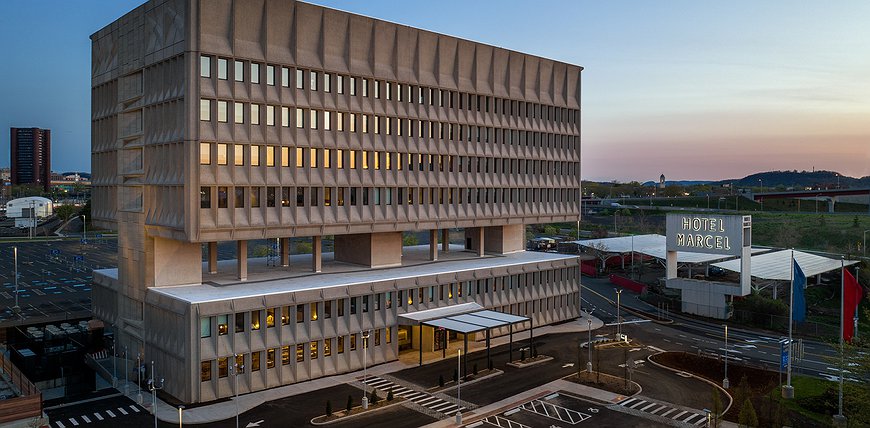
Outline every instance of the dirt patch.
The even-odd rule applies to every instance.
[[[565,378],[565,380],[596,388],[627,396],[637,393],[640,389],[638,385],[632,382],[626,384],[625,379],[604,373],[593,372],[591,373],[584,371]]]
[[[734,402],[723,418],[728,421],[737,422],[746,397],[748,397],[756,414],[760,426],[778,426],[789,425],[796,428],[803,427],[811,428],[825,426],[804,417],[798,412],[783,407],[777,397],[780,392],[779,373],[754,367],[728,362],[728,377],[731,382],[727,392],[734,398]],[[700,377],[721,385],[724,378],[724,360],[682,352],[664,352],[649,357],[656,363]],[[728,403],[723,399],[723,406]]]

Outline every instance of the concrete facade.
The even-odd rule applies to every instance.
[[[157,361],[158,369],[184,381],[165,389],[183,401],[199,402],[229,395],[222,376],[204,382],[200,373],[206,361],[225,368],[230,355],[269,360],[277,351],[340,335],[349,338],[356,324],[324,332],[283,327],[249,335],[253,310],[275,321],[280,308],[317,305],[383,294],[382,281],[398,296],[411,286],[390,277],[366,284],[338,284],[303,293],[278,290],[254,297],[228,297],[218,310],[194,301],[168,297],[162,291],[204,286],[202,281],[228,269],[236,271],[232,289],[244,289],[258,277],[248,267],[247,240],[278,238],[286,288],[294,287],[288,238],[311,238],[310,273],[330,277],[329,263],[349,263],[370,268],[405,268],[401,232],[429,230],[432,243],[428,260],[444,269],[429,285],[439,288],[458,284],[458,261],[438,259],[437,230],[465,228],[468,257],[505,257],[523,250],[524,224],[578,221],[580,212],[580,77],[581,67],[292,0],[231,1],[151,0],[93,35],[92,106],[93,222],[118,231],[119,269],[95,274],[94,312],[117,330],[119,338]],[[489,307],[526,312],[541,323],[567,319],[579,313],[577,259],[558,267],[536,261],[524,263],[523,282],[531,294],[514,302],[507,296],[478,297]],[[248,391],[358,368],[357,360],[348,353],[347,360],[310,368],[280,368],[256,382],[248,373]],[[246,336],[198,340],[201,318],[241,315]],[[218,262],[217,241],[235,241],[239,252],[233,267]],[[373,362],[397,358],[399,341],[383,338]],[[380,334],[398,334],[398,327],[386,314],[381,321],[365,321]],[[573,278],[574,284],[554,295],[544,291],[558,272],[559,278]],[[334,236],[333,260],[323,263],[323,236]],[[473,269],[475,281],[503,277],[480,266]],[[449,298],[433,299],[430,304],[452,304]],[[207,264],[201,264],[203,247],[208,248]],[[305,347],[303,356],[323,355]]]

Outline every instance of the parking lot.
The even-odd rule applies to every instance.
[[[662,427],[666,425],[621,412],[612,410],[606,406],[561,392],[536,399],[530,400],[501,413],[490,415],[479,421],[465,426],[469,428],[538,428],[594,427]]]
[[[79,318],[89,316],[91,308],[91,294],[92,270],[116,266],[117,248],[115,239],[94,234],[84,243],[78,239],[6,242],[0,244],[0,326],[16,322],[17,317],[13,310],[15,303],[14,248],[18,249],[18,301],[25,323],[29,324]]]

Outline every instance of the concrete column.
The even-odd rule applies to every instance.
[[[289,238],[280,238],[280,247],[281,267],[289,267],[289,245],[290,241]]]
[[[438,256],[438,238],[437,229],[431,229],[429,235],[429,259],[433,261],[437,260]]]
[[[312,236],[312,272],[322,272],[322,236]]]
[[[217,274],[218,270],[217,269],[217,242],[209,242],[207,247],[208,253],[208,274]]]
[[[247,280],[248,269],[247,262],[247,240],[241,240],[237,242],[237,278],[242,281]]]
[[[443,229],[441,230],[442,250],[444,252],[448,252],[449,250],[449,229]]]
[[[477,254],[479,257],[483,257],[485,253],[484,237],[484,233],[485,229],[483,227],[479,227],[477,228],[478,238],[478,243]]]

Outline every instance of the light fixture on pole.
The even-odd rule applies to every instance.
[[[588,325],[588,344],[587,342],[588,351],[587,372],[591,374],[593,369],[592,358],[592,352],[591,329],[592,322],[591,317],[591,313],[587,314],[590,318],[587,319]]]
[[[141,391],[142,373],[142,357],[141,353],[137,353],[137,403],[142,405],[143,399]]]
[[[457,402],[456,425],[462,425],[461,404],[461,383],[462,379],[461,374],[461,358],[462,348],[458,349],[457,350]]]
[[[128,392],[128,364],[127,351],[127,347],[125,344],[124,349],[124,359],[125,367],[124,372],[125,376],[124,391],[124,395],[126,396]]]
[[[183,411],[185,407],[184,405],[179,405],[178,408],[178,414],[179,428],[183,428]]]
[[[238,393],[238,377],[240,373],[244,370],[244,365],[239,365],[237,361],[230,367],[231,373],[234,378],[234,393],[235,397],[234,401],[235,405],[235,423],[236,428],[240,427],[239,426],[239,416]]]
[[[617,296],[617,311],[616,315],[617,319],[617,340],[621,340],[622,335],[621,330],[620,304],[620,300],[622,291],[622,289],[620,289],[614,288],[615,291]]]
[[[152,394],[152,409],[154,416],[154,424],[155,428],[158,428],[157,403],[157,390],[163,389],[164,385],[164,379],[161,377],[159,386],[156,384],[154,376],[154,362],[152,359],[151,366],[151,378],[149,382],[149,389]]]
[[[731,386],[728,377],[728,327],[726,323],[724,326],[725,349],[724,368],[724,373],[725,373],[723,381],[723,389],[727,389]]]
[[[370,335],[370,330],[361,331],[361,336],[363,340],[364,366],[364,371],[363,388],[364,392],[362,400],[362,406],[363,410],[368,409],[367,384],[367,351],[368,339]]]
[[[17,247],[13,247],[14,263],[14,276],[15,298],[15,303],[12,309],[15,314],[20,314],[19,297],[18,271],[18,264]]]

